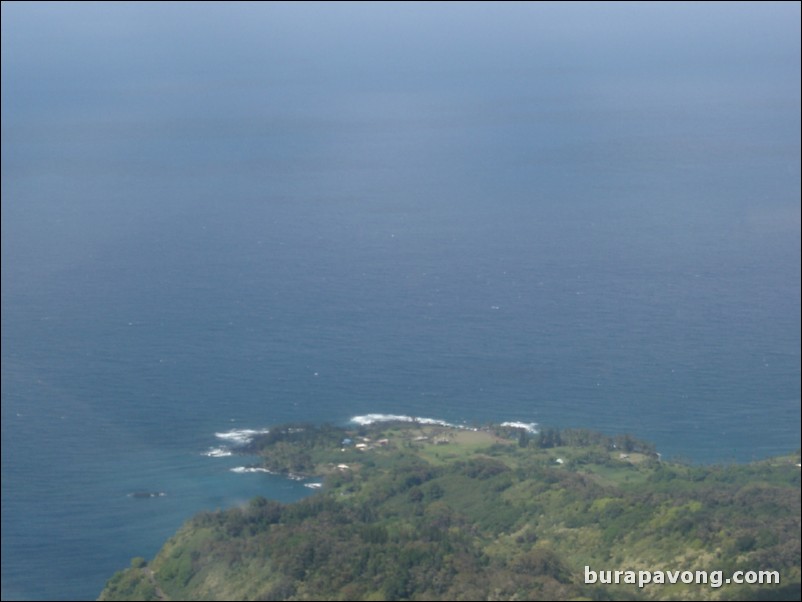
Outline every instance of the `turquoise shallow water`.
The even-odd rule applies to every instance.
[[[361,413],[399,413],[473,424],[507,420],[630,433],[655,442],[662,454],[698,462],[745,461],[794,450],[800,441],[799,53],[784,53],[784,19],[762,12],[749,31],[775,40],[769,55],[731,40],[738,18],[702,31],[742,58],[681,51],[658,39],[653,53],[678,62],[655,69],[608,43],[604,52],[562,30],[562,41],[513,29],[493,51],[478,57],[465,21],[453,29],[455,56],[431,55],[437,36],[404,20],[390,27],[387,40],[364,32],[326,52],[250,26],[240,6],[223,25],[197,17],[183,41],[195,54],[174,49],[170,37],[182,20],[169,8],[146,51],[121,32],[129,14],[55,25],[51,14],[14,13],[16,33],[3,35],[2,278],[2,599],[67,599],[97,596],[105,580],[134,556],[151,556],[187,517],[200,510],[240,504],[256,493],[289,501],[310,492],[299,483],[260,473],[232,473],[248,459],[203,455],[222,443],[215,433],[304,420],[342,424]],[[51,27],[56,52],[41,56],[28,32],[36,24]],[[96,23],[117,27],[113,54],[94,52],[103,39]],[[294,23],[299,16],[276,7],[261,23]],[[232,43],[214,52],[202,43],[211,31]],[[422,35],[422,47],[410,52],[400,31]],[[132,499],[134,491],[165,492],[161,498]],[[365,59],[364,48],[380,48],[383,61]],[[622,39],[643,42],[625,26]],[[547,54],[558,42],[571,53]],[[60,55],[74,60],[62,75]],[[502,14],[481,27],[508,23]]]

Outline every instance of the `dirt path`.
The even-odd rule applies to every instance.
[[[154,589],[158,600],[167,600],[169,599],[166,595],[161,589],[156,581],[154,571],[149,567],[145,568],[145,572],[150,582]]]

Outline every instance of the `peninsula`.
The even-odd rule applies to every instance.
[[[135,557],[130,567],[111,577],[100,600],[238,599],[251,600],[468,600],[579,599],[800,600],[800,454],[745,465],[692,466],[662,461],[652,446],[627,435],[610,436],[583,429],[544,429],[535,434],[514,426],[489,426],[478,430],[401,421],[349,428],[300,424],[275,427],[253,439],[244,451],[254,456],[255,467],[290,476],[316,477],[317,492],[291,505],[256,497],[245,507],[203,513],[189,520],[151,562]],[[649,575],[649,583],[633,582],[633,575]]]

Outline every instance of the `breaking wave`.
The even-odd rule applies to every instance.
[[[500,423],[500,426],[507,427],[524,429],[528,432],[532,434],[538,434],[537,423],[525,423],[517,421],[507,421]]]
[[[383,422],[404,422],[415,423],[425,425],[434,425],[469,430],[479,430],[474,427],[456,424],[441,419],[404,415],[372,413],[352,417],[350,422],[360,425],[368,425]],[[500,423],[500,426],[525,429],[528,432],[534,434],[538,432],[537,427],[537,423],[526,423],[518,421],[507,421]]]
[[[215,433],[215,436],[219,439],[226,441],[233,445],[239,446],[243,446],[249,443],[258,435],[269,433],[269,429],[236,429],[229,431]]]
[[[273,474],[268,469],[259,467],[253,467],[237,466],[239,467],[234,467],[230,469],[230,471],[236,473],[240,474],[245,473],[264,473]]]
[[[476,430],[474,428],[455,424],[440,419],[402,415],[375,413],[351,417],[350,422],[361,425],[368,425],[380,422],[406,422],[429,425],[436,425],[471,430]]]
[[[225,446],[219,447],[213,447],[202,454],[208,457],[228,457],[234,454],[233,452]]]

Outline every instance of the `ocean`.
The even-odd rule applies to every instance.
[[[698,463],[741,462],[792,452],[800,446],[800,82],[798,5],[502,5],[416,6],[235,5],[4,5],[2,17],[2,599],[94,599],[110,576],[136,556],[149,557],[193,513],[242,504],[256,494],[289,501],[311,493],[304,482],[241,469],[253,460],[223,453],[228,434],[290,421],[347,423],[366,414],[404,414],[470,425],[512,420],[558,427],[585,427],[652,440],[664,457]]]

